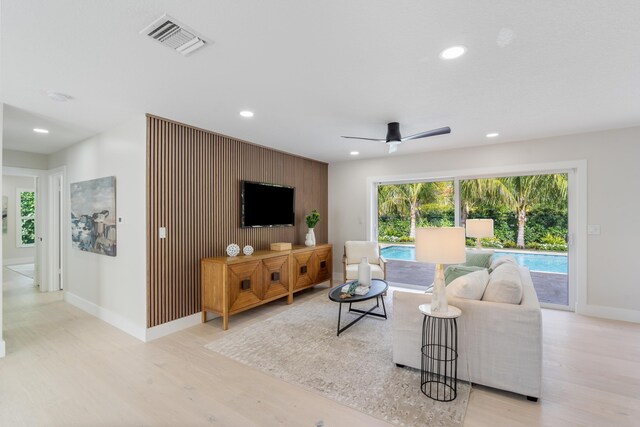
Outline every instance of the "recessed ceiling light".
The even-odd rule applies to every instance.
[[[460,46],[453,46],[446,49],[441,52],[440,55],[441,58],[446,60],[458,58],[466,53],[466,49],[464,46],[458,45]]]
[[[494,138],[500,135],[498,134],[500,133],[490,133],[486,134],[486,137],[489,138]]]
[[[46,129],[38,128],[34,128],[33,131],[37,133],[47,134],[50,132]]]
[[[357,151],[352,151],[351,150],[350,155],[355,156],[359,155],[359,152]]]
[[[250,118],[254,116],[254,113],[252,111],[244,110],[246,111],[241,111],[240,114],[241,116],[246,118]]]
[[[66,102],[73,99],[74,98],[69,95],[68,95],[50,90],[46,92],[48,97],[52,100],[59,102]]]

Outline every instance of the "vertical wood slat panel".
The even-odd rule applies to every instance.
[[[299,157],[153,116],[147,115],[147,220],[148,225],[147,298],[147,323],[149,328],[201,311],[200,258],[224,255],[228,243],[237,243],[241,248],[249,244],[257,250],[268,249],[271,242],[282,241],[303,244],[306,231],[304,215],[312,209],[318,209],[322,219],[316,229],[317,242],[326,242],[328,238],[328,164]],[[276,183],[295,187],[296,201],[296,227],[240,229],[240,184],[242,180]],[[167,239],[159,239],[159,227],[166,227]]]

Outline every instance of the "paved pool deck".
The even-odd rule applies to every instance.
[[[426,288],[432,284],[434,276],[435,265],[410,261],[394,260],[387,259],[387,281],[399,284],[407,284]],[[568,278],[567,274],[539,272],[531,272],[532,281],[540,302],[563,305],[568,305]]]

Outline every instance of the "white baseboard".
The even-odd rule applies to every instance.
[[[7,266],[25,264],[34,264],[35,262],[35,258],[33,257],[25,257],[21,258],[11,258],[3,259],[2,264],[4,265],[2,266]]]
[[[96,317],[134,337],[142,341],[145,341],[146,335],[146,328],[137,325],[122,316],[107,309],[99,306],[87,300],[65,290],[64,295],[65,301]]]
[[[602,306],[592,305],[587,304],[585,305],[576,304],[576,313],[583,315],[630,322],[636,323],[640,323],[640,311]]]
[[[6,356],[6,349],[5,342],[4,340],[0,340],[0,358],[2,358]]]
[[[194,314],[147,329],[145,339],[146,342],[150,341],[196,325],[202,322],[202,314],[200,312]]]

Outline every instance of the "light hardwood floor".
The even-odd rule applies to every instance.
[[[206,425],[229,426],[315,426],[322,420],[324,426],[384,426],[388,424],[204,349],[204,345],[223,333],[220,318],[155,341],[145,344],[62,301],[61,293],[40,294],[25,277],[4,268],[4,332],[8,353],[0,362],[0,426],[76,425],[81,426],[147,425],[174,426]],[[528,402],[524,397],[477,386],[473,388],[465,421],[467,426],[520,426],[543,425],[631,426],[640,424],[640,325],[589,318],[565,312],[544,310],[544,380],[543,399],[538,403]],[[230,328],[236,328],[258,322],[288,307],[283,301],[231,317]],[[319,288],[296,297],[296,303],[326,289]]]

